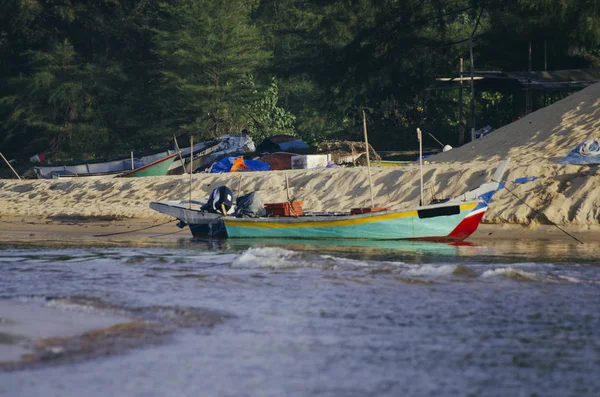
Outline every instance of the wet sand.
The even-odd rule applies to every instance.
[[[91,331],[112,327],[118,324],[125,324],[131,322],[130,318],[102,312],[96,310],[90,311],[76,310],[65,307],[53,307],[51,303],[43,304],[39,302],[11,301],[0,299],[0,367],[10,363],[26,360],[36,352],[43,350],[43,354],[58,355],[62,353],[61,348],[51,343],[57,338],[66,338],[78,336]]]

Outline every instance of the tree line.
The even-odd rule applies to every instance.
[[[24,159],[44,151],[52,161],[88,160],[168,146],[175,137],[186,143],[190,135],[197,141],[246,130],[258,141],[275,134],[295,134],[311,144],[328,139],[361,139],[361,110],[366,111],[372,145],[379,150],[414,148],[416,127],[432,132],[442,142],[457,145],[459,124],[458,100],[468,109],[469,100],[468,84],[460,97],[458,90],[432,90],[436,77],[457,75],[461,56],[469,68],[469,37],[473,43],[475,70],[527,70],[528,44],[533,46],[533,69],[542,70],[543,47],[551,70],[600,66],[600,2],[593,0],[159,0],[1,0],[0,5],[0,151],[13,158]],[[499,127],[511,121],[520,111],[523,92],[515,89],[477,91],[475,109],[477,124]],[[560,95],[541,97],[538,107],[557,99]]]

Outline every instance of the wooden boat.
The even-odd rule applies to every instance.
[[[463,241],[476,230],[482,219],[494,193],[503,186],[501,180],[508,164],[508,159],[501,163],[490,181],[458,197],[439,203],[403,209],[361,213],[308,213],[301,216],[277,217],[243,218],[204,213],[199,206],[194,208],[180,204],[178,209],[172,202],[152,202],[149,207],[175,217],[188,225],[194,237],[218,236],[233,238],[277,238],[394,240],[413,239],[431,241]]]
[[[169,165],[168,169],[177,155],[174,151],[165,150],[137,158],[124,158],[107,161],[55,166],[49,165],[43,165],[34,167],[34,171],[39,179],[56,179],[86,177],[92,177],[96,178],[117,176],[136,171],[150,169],[141,173],[134,173],[132,176],[165,175],[167,171],[161,174],[165,162]],[[157,164],[161,166],[153,167]]]
[[[181,201],[165,201],[151,202],[149,207],[157,211],[171,216],[181,221],[176,225],[181,228],[188,226],[194,237],[218,236],[224,234],[224,227],[221,221],[222,215],[208,212],[201,210],[201,206],[207,201],[193,200],[183,200]]]
[[[230,154],[235,154],[254,150],[254,144],[249,136],[226,135],[196,144],[193,149],[189,147],[175,150],[165,148],[133,158],[122,158],[105,161],[99,161],[61,165],[39,165],[33,168],[36,175],[39,179],[48,179],[90,177],[123,176],[131,177],[138,176],[153,176],[171,174],[180,174],[189,171],[190,156],[193,156],[194,165],[204,168],[217,158]],[[168,162],[168,166],[163,174],[163,168],[167,165],[163,162]]]
[[[157,176],[162,176],[166,175],[169,168],[175,159],[179,154],[175,153],[161,159],[127,172],[121,174],[116,177],[134,177]]]

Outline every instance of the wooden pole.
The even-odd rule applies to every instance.
[[[132,150],[131,153],[131,169],[134,170],[134,155]]]
[[[527,80],[526,91],[526,109],[525,113],[526,115],[532,112],[532,97],[531,86],[532,58],[532,50],[531,41],[529,41],[528,52],[528,72],[529,72]]]
[[[192,184],[193,164],[193,136],[190,136],[190,169],[189,176],[190,174],[189,194],[189,207],[191,210],[192,198]]]
[[[284,172],[286,182],[287,200],[289,202],[291,202],[291,197],[289,185],[288,177],[287,173]]]
[[[12,166],[7,160],[1,152],[0,151],[0,155],[5,163],[9,166],[12,171],[17,177],[20,181],[22,179]]]
[[[239,173],[238,185],[237,188],[236,193],[236,197],[240,198],[241,181],[242,177],[242,173]]]
[[[460,58],[460,83],[458,100],[459,104],[458,118],[459,124],[459,130],[458,143],[461,147],[464,143],[464,136],[463,113],[463,58]]]
[[[531,41],[529,41],[528,44],[528,71],[531,72],[532,70],[532,48]]]
[[[176,149],[179,155],[180,160],[183,168],[183,173],[186,173],[186,170],[184,160],[181,154],[180,148],[179,148],[177,140],[175,134],[172,136],[174,137],[174,141]]]
[[[420,175],[420,206],[424,206],[423,183],[423,164],[422,143],[422,134],[420,128],[417,128],[417,132],[419,144],[419,153]]]
[[[475,101],[474,78],[474,65],[473,52],[473,48],[472,35],[469,39],[469,47],[471,67],[470,73],[471,79],[471,99],[470,103],[471,121],[471,141],[475,141],[475,130],[476,126],[475,121]]]
[[[367,161],[367,165],[369,180],[369,184],[371,200],[371,208],[374,208],[374,201],[373,188],[371,172],[370,167],[370,163],[369,146],[367,132],[366,116],[363,108],[362,112],[363,116],[363,122],[364,136],[366,149]]]
[[[544,40],[544,71],[547,71],[547,40]]]

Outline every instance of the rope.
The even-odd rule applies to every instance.
[[[112,233],[105,234],[99,235],[94,235],[91,237],[104,237],[118,235],[136,232],[149,229],[171,223],[176,221],[171,220],[166,222],[146,227],[139,229],[128,231]]]
[[[564,233],[568,236],[570,237],[581,244],[585,244],[583,242],[572,235],[563,229],[551,220],[544,214],[535,209],[529,205],[522,199],[516,195],[513,191],[506,187],[506,185],[505,184],[504,189],[505,189],[530,209],[534,211],[535,214],[542,215],[554,226]]]
[[[148,236],[151,238],[162,237],[176,234],[184,232],[188,232],[188,230],[184,229],[183,229],[173,232],[161,234]]]

